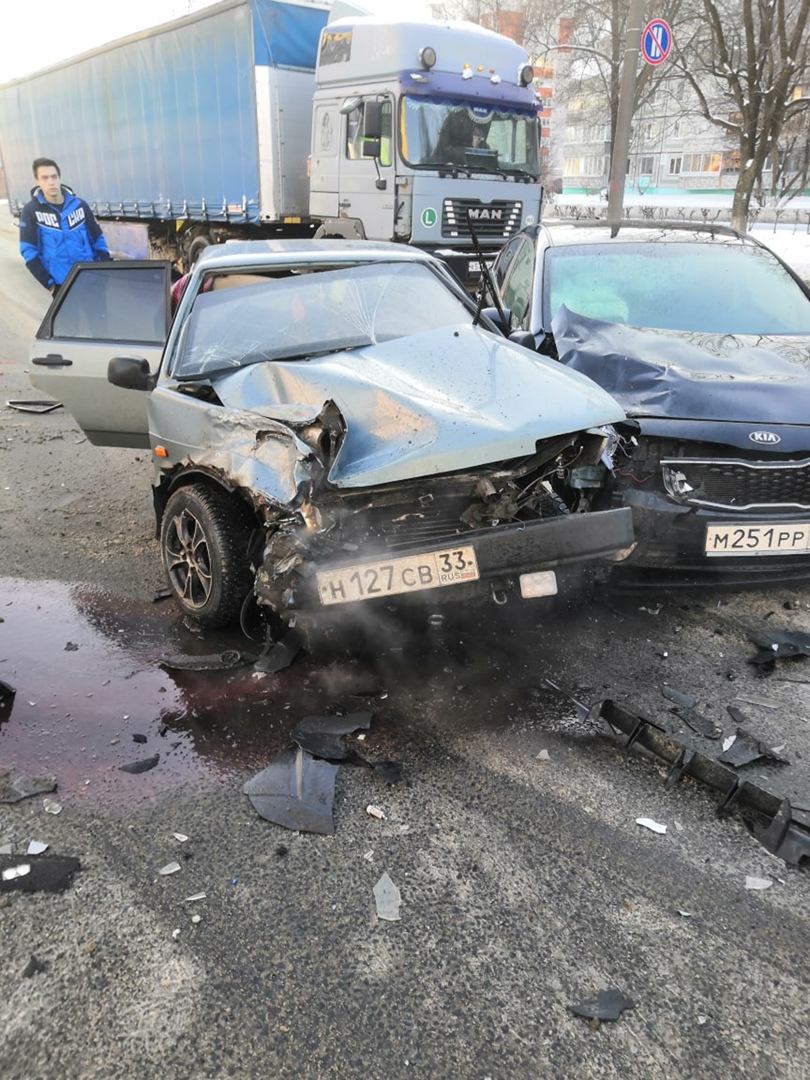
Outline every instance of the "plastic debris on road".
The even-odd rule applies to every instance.
[[[30,864],[23,863],[15,866],[5,868],[2,872],[2,881],[8,881],[14,880],[17,878],[22,877],[30,873]]]
[[[52,792],[56,789],[57,784],[55,775],[49,774],[43,774],[36,776],[26,776],[11,765],[11,767],[0,768],[0,803],[13,803],[34,795]]]
[[[762,759],[779,764],[790,764],[789,760],[781,756],[776,749],[767,747],[762,741],[738,725],[735,736],[723,742],[723,753],[718,757],[719,761],[732,765],[737,768]],[[728,710],[733,719],[738,722],[745,719],[739,711],[733,706],[728,706]]]
[[[62,805],[51,799],[47,798],[43,800],[43,808],[47,814],[56,815],[62,812]]]
[[[179,842],[182,843],[186,842],[190,839],[187,835],[177,832],[176,832],[171,835]]]
[[[132,774],[139,774],[150,770],[158,764],[161,754],[157,753],[149,758],[119,766],[119,770]]]
[[[176,862],[171,862],[159,869],[158,873],[164,876],[173,874],[181,870],[180,863]]]
[[[613,988],[600,992],[594,1000],[566,1006],[571,1012],[586,1019],[604,1021],[617,1021],[620,1017],[622,1011],[636,1009],[636,1003],[622,994],[618,989]]]
[[[401,893],[386,871],[384,872],[373,888],[378,918],[388,921],[400,921]]]
[[[745,883],[745,888],[749,890],[760,891],[770,888],[772,886],[773,882],[771,878],[765,878],[754,876],[746,876]]]
[[[547,749],[542,749],[536,756],[536,760],[547,762],[550,761],[550,757],[549,753]]]
[[[184,902],[193,902],[208,898],[205,891],[201,891],[191,895],[184,898]]]
[[[44,853],[50,845],[45,842],[35,840],[31,840],[28,845],[27,854],[32,855],[38,855]]]
[[[299,747],[283,749],[268,767],[245,784],[242,789],[259,815],[267,820],[292,830],[333,836],[335,829],[332,814],[335,782],[338,766],[310,755]]]
[[[373,716],[372,712],[360,712],[342,716],[306,716],[292,730],[291,737],[302,749],[315,757],[333,761],[344,761],[351,758],[354,753],[345,745],[344,736],[358,730],[368,730]]]
[[[2,877],[0,884],[0,891],[8,891],[17,890],[31,893],[40,891],[49,892],[62,892],[72,883],[73,875],[81,869],[80,861],[73,857],[40,854],[28,862],[21,862],[18,857],[0,856],[0,870]]]
[[[373,804],[368,804],[366,807],[366,813],[375,818],[381,820],[387,820],[387,816],[382,808]]]
[[[667,826],[659,823],[649,818],[641,818],[636,819],[636,824],[637,824],[659,834],[665,834],[667,831]]]

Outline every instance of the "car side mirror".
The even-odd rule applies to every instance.
[[[382,122],[383,118],[382,105],[381,101],[366,101],[364,104],[363,123],[363,135],[366,140],[380,140],[382,136]]]
[[[532,351],[536,351],[536,341],[534,336],[531,332],[523,330],[517,330],[509,333],[509,340],[514,343],[526,348]]]
[[[503,310],[503,315],[498,307],[484,307],[481,313],[490,323],[494,324],[498,331],[505,337],[509,337],[511,318],[511,310],[507,308]]]
[[[140,357],[115,357],[110,360],[108,365],[107,378],[110,383],[121,388],[145,391],[152,391],[157,381],[157,375],[151,375],[148,360]]]

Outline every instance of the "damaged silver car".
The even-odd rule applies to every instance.
[[[150,261],[78,264],[43,321],[31,357],[33,384],[61,399],[94,444],[151,448],[155,468],[154,497],[162,557],[172,590],[182,610],[207,628],[229,624],[253,601],[276,625],[345,605],[378,603],[392,597],[431,600],[553,595],[558,567],[609,556],[632,545],[631,515],[627,508],[588,514],[579,479],[609,468],[610,427],[625,416],[613,398],[589,379],[507,341],[486,319],[440,261],[413,248],[381,243],[304,240],[233,243],[209,248],[198,261],[173,322],[169,313],[170,264]]]

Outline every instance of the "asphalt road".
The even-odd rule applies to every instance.
[[[162,584],[148,498],[149,464],[144,453],[93,449],[64,412],[30,416],[5,407],[6,399],[35,396],[25,374],[28,343],[49,300],[16,255],[14,229],[0,216],[0,678],[17,688],[12,709],[0,713],[0,766],[55,774],[61,814],[48,814],[42,794],[0,807],[0,845],[13,841],[18,865],[32,839],[50,844],[47,854],[79,858],[81,868],[63,893],[0,891],[0,1060],[7,1080],[165,1077],[384,1078],[742,1078],[800,1080],[810,1076],[807,1019],[808,878],[750,837],[741,814],[718,818],[715,796],[691,780],[665,791],[660,763],[622,749],[600,720],[580,720],[573,704],[546,686],[548,678],[587,703],[608,697],[683,734],[663,687],[695,694],[725,735],[735,730],[726,708],[735,703],[769,746],[783,745],[791,766],[749,767],[745,775],[810,807],[810,660],[797,660],[759,678],[748,632],[762,625],[810,630],[810,589],[601,601],[567,614],[536,607],[459,612],[440,629],[398,621],[342,632],[282,673],[257,680],[249,668],[171,674],[159,661],[176,653],[216,654],[243,641],[195,634],[154,593]],[[336,777],[334,837],[293,833],[260,819],[240,788],[282,749],[300,718],[342,709],[374,713],[367,739],[348,741],[369,761],[401,761],[405,780],[392,786],[369,768],[343,766]],[[590,1025],[567,1009],[613,987],[636,1004],[615,1022]],[[379,920],[372,889],[385,871],[402,893],[400,921]],[[135,776],[119,767],[157,753],[158,766]],[[639,817],[667,825],[663,835],[635,823]],[[747,877],[770,881],[766,890],[746,889]],[[176,859],[181,870],[165,876],[158,871]],[[45,969],[25,975],[32,954]],[[368,803],[382,807],[384,820],[366,813]]]

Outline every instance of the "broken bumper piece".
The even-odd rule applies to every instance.
[[[607,557],[630,546],[633,542],[632,511],[621,509],[526,522],[467,532],[437,542],[392,551],[373,547],[364,550],[361,558],[334,560],[318,565],[316,573],[300,577],[287,605],[292,608],[307,609],[442,589],[450,600],[489,592],[522,575]],[[273,592],[260,573],[256,587],[259,600],[273,601]]]

